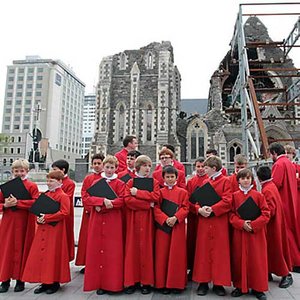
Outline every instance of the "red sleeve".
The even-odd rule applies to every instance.
[[[233,208],[231,212],[229,214],[229,221],[235,229],[242,230],[243,230],[243,226],[245,221],[242,219],[237,215],[235,209],[237,208]],[[236,197],[237,197],[234,193],[232,196],[232,202],[234,207],[235,205],[236,201],[237,203]]]
[[[118,194],[118,198],[117,198],[112,201],[113,207],[115,209],[119,209],[123,207],[124,205],[125,186],[125,183],[119,180],[118,181],[115,193],[116,192],[117,196]]]
[[[3,212],[4,205],[4,201],[5,201],[4,197],[1,191],[0,192],[0,212]]]
[[[221,198],[222,197],[220,201],[211,207],[213,211],[216,216],[220,216],[221,215],[227,213],[231,210],[232,200],[232,193],[231,189],[230,182],[229,180],[224,180],[222,192]]]
[[[154,215],[155,221],[156,221],[161,225],[163,225],[166,221],[168,217],[161,209],[160,207],[162,202],[163,197],[160,191],[160,195],[159,202],[156,206],[155,204],[154,211]]]
[[[281,164],[279,163],[275,163],[272,168],[272,175],[273,181],[279,190],[282,187],[284,179],[283,172],[284,171]]]
[[[178,187],[185,189],[186,189],[186,180],[183,172],[181,171],[179,171],[178,174]]]
[[[270,217],[273,217],[275,215],[276,211],[276,201],[275,201],[273,193],[269,190],[265,189],[267,190],[263,190],[263,194],[265,197],[268,207],[270,211]]]
[[[61,220],[63,219],[70,214],[70,203],[69,198],[66,194],[62,194],[60,197],[60,209],[57,213],[53,214],[45,214],[44,220],[45,218],[46,223],[56,222]]]
[[[36,184],[32,182],[27,182],[26,184],[26,188],[31,196],[32,198],[33,199],[25,200],[18,200],[16,207],[22,209],[28,210],[33,204],[39,196],[40,193],[39,192],[38,188]]]
[[[188,193],[186,191],[182,191],[180,194],[180,199],[182,196],[182,200],[181,205],[179,209],[175,214],[176,217],[178,221],[178,223],[180,223],[184,222],[188,214],[189,210],[189,204]]]
[[[255,220],[250,222],[254,233],[262,229],[268,222],[270,218],[270,211],[268,207],[267,203],[264,196],[261,193],[258,198],[258,204],[260,208],[261,212],[261,215]]]

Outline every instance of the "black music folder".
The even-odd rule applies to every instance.
[[[106,198],[110,200],[113,200],[117,198],[117,195],[104,178],[102,178],[89,188],[88,187],[87,192],[92,196],[100,197],[102,198]]]
[[[174,216],[177,211],[179,206],[175,203],[169,200],[165,199],[163,199],[160,208],[168,217],[170,217]],[[156,227],[161,230],[168,234],[172,232],[172,227],[170,227],[165,223],[162,225],[161,226],[158,222],[154,222],[156,223]]]
[[[16,199],[21,200],[28,200],[32,199],[31,195],[30,194],[26,188],[21,178],[19,177],[17,177],[1,185],[0,186],[1,191],[5,199],[6,198],[7,198],[12,194]]]
[[[243,220],[250,220],[252,221],[256,219],[261,215],[261,211],[251,196],[250,196],[241,204],[237,210],[238,213]]]
[[[207,183],[200,187],[197,187],[193,193],[191,194],[190,201],[191,202],[195,204],[198,202],[201,206],[201,207],[206,206],[212,206],[217,203],[221,200],[221,198],[216,192],[209,182],[207,182]]]
[[[126,183],[131,179],[131,177],[128,173],[126,174],[120,178],[119,179]]]
[[[133,181],[133,187],[135,187],[140,190],[146,190],[150,192],[154,191],[153,190],[153,178],[134,178]]]

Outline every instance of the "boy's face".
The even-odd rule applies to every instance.
[[[134,169],[135,157],[133,156],[127,156],[127,167],[130,169]]]
[[[20,168],[22,167],[18,168],[13,168],[12,171],[14,177],[21,177],[19,178],[24,179],[28,173],[28,170],[24,168]]]
[[[103,163],[101,159],[94,159],[92,162],[92,169],[97,173],[98,173],[102,172],[103,168]]]
[[[128,147],[132,150],[136,150],[137,146],[138,148],[138,143],[137,139],[133,138],[135,139],[131,140],[133,141],[128,143]]]
[[[55,166],[51,168],[53,169],[51,170],[58,171],[56,170],[63,172],[64,175],[65,173],[65,169],[63,169],[65,168],[61,169]]]
[[[164,178],[163,178],[165,183],[170,186],[173,186],[175,183],[177,179],[176,175],[174,174],[165,173]]]
[[[46,182],[48,187],[49,190],[50,188],[50,190],[55,188],[59,186],[60,185],[62,181],[60,180],[59,180],[52,178],[47,178]]]
[[[204,162],[196,162],[195,168],[196,172],[198,175],[203,176],[205,173]]]
[[[216,172],[216,167],[214,167],[204,166],[205,171],[206,173],[209,177],[216,173],[217,171]]]
[[[236,174],[241,170],[247,167],[247,164],[243,163],[245,164],[235,164],[235,172]]]
[[[247,177],[240,178],[239,180],[239,184],[244,188],[249,188],[252,183],[252,179],[251,176],[247,176]]]
[[[113,174],[114,174],[116,170],[116,166],[115,165],[110,163],[106,163],[104,166],[103,170],[104,170],[106,176],[109,177],[113,176]]]
[[[164,154],[160,156],[160,160],[161,164],[163,167],[168,165],[172,165],[172,160],[171,156],[167,154]]]
[[[151,165],[150,163],[146,163],[142,165],[141,164],[140,169],[138,173],[142,176],[146,176],[145,177],[149,176],[151,169]]]
[[[287,158],[291,161],[293,161],[294,157],[294,153],[286,153]]]

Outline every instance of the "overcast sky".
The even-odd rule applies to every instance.
[[[229,48],[240,3],[254,3],[279,2],[283,1],[274,1],[202,0],[88,0],[11,0],[0,2],[0,37],[1,41],[0,62],[0,122],[2,126],[2,113],[7,66],[11,64],[13,60],[23,59],[28,55],[38,55],[42,58],[59,59],[71,67],[76,74],[86,85],[86,93],[92,93],[98,77],[98,66],[103,57],[115,54],[125,50],[138,49],[152,42],[170,41],[173,45],[175,62],[182,76],[182,98],[207,98],[210,78]],[[260,17],[264,24],[268,27],[270,36],[274,40],[282,40],[287,37],[297,20],[297,15],[286,17]],[[242,11],[256,13],[273,11],[272,7],[244,7]],[[280,7],[279,10],[284,11],[300,12],[300,5],[294,5],[287,8]],[[294,58],[295,50],[289,55]],[[291,0],[287,2],[298,2]]]

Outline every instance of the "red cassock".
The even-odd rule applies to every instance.
[[[67,216],[66,220],[67,232],[67,236],[69,252],[69,259],[71,262],[74,258],[75,256],[75,252],[74,231],[74,200],[75,184],[73,180],[72,180],[67,176],[63,178],[62,184],[62,190],[69,196],[70,202],[70,212],[69,216]]]
[[[229,223],[228,214],[231,209],[231,188],[228,178],[221,174],[213,180],[210,178],[203,183],[209,182],[221,198],[219,202],[212,206],[214,216],[205,218],[198,214],[198,223],[197,236],[193,274],[193,281],[206,283],[211,281],[216,285],[220,285],[231,286],[230,260],[229,229]],[[195,207],[197,212],[200,206],[196,203]]]
[[[278,276],[286,276],[292,268],[292,264],[289,247],[287,234],[286,223],[285,219],[281,200],[280,195],[276,186],[271,180],[262,184],[262,194],[264,195],[270,210],[270,219],[267,225],[267,239],[268,261],[268,272],[276,274]]]
[[[159,184],[154,178],[153,183],[153,191],[151,192],[144,190],[138,190],[136,196],[131,195],[130,190],[133,186],[133,181],[132,179],[127,182],[125,194],[126,214],[126,235],[124,271],[124,286],[131,286],[138,282],[144,285],[154,285],[154,260],[153,256],[154,250],[154,224],[153,207],[152,203],[156,203],[159,201],[160,191]]]
[[[187,218],[187,267],[190,271],[191,270],[193,269],[194,259],[196,244],[197,233],[198,219],[197,212],[194,205],[190,202],[189,208],[189,212]],[[189,194],[189,198],[198,186],[200,186],[199,187],[203,185],[204,179],[205,181],[208,177],[206,174],[202,176],[196,175],[190,179],[187,183],[187,190]]]
[[[84,280],[84,291],[88,291],[100,289],[116,292],[123,290],[123,266],[124,254],[122,209],[124,205],[124,196],[125,184],[121,180],[117,179],[107,180],[107,182],[119,197],[113,200],[113,209],[106,209],[104,202],[104,198],[89,196],[86,201],[86,205],[92,206],[89,224],[86,257],[86,266]],[[95,206],[101,206],[101,211],[99,212],[95,211]]]
[[[158,169],[158,170],[153,172],[152,175],[152,177],[158,181],[161,188],[164,187],[164,180],[162,176],[162,169]],[[184,173],[182,171],[178,170],[177,185],[179,187],[186,189],[186,182]]]
[[[4,208],[4,198],[2,193],[0,191],[0,211],[3,212],[2,219],[0,226],[0,238],[1,242],[0,251],[0,281],[6,281],[9,279],[21,279],[24,268],[35,233],[35,224],[36,218],[27,211],[38,197],[39,193],[37,185],[26,179],[22,181],[32,198],[27,200],[18,200],[17,209],[13,210],[9,208]]]
[[[185,177],[185,168],[183,164],[177,160],[173,159],[173,166],[178,170],[182,171],[184,174]],[[161,170],[162,170],[162,166],[163,165],[159,164],[155,167],[154,171]]]
[[[272,175],[273,181],[277,187],[282,201],[283,206],[284,214],[286,218],[287,228],[287,233],[289,241],[290,250],[292,261],[293,266],[300,266],[300,221],[299,223],[300,214],[298,211],[300,207],[300,204],[298,204],[297,191],[297,186],[296,171],[294,167],[292,162],[284,155],[280,155],[274,164],[272,168]]]
[[[247,293],[249,288],[262,292],[268,290],[268,266],[267,253],[266,226],[270,217],[270,212],[264,196],[257,191],[252,189],[245,195],[242,191],[238,191],[233,194],[232,212],[230,215],[230,222],[234,229],[232,239],[232,280],[234,286],[241,289],[243,293]],[[237,210],[242,203],[251,196],[260,209],[262,214],[255,220],[251,222],[253,232],[250,233],[243,230],[244,220],[238,215]]]
[[[239,190],[239,184],[237,180],[236,173],[234,173],[229,176],[228,177],[229,181],[230,180],[232,192],[240,191]],[[253,189],[257,190],[257,186],[255,181],[253,181]]]
[[[126,175],[127,174],[129,174],[131,178],[134,178],[135,177],[135,173],[134,169],[133,171],[127,168],[127,169],[121,172],[120,172],[117,174],[119,179]]]
[[[87,243],[88,231],[90,216],[91,207],[86,204],[87,200],[90,196],[87,191],[88,188],[92,186],[93,183],[101,178],[101,173],[97,174],[98,173],[93,173],[86,176],[83,182],[81,192],[82,201],[83,205],[83,209],[80,229],[78,243],[77,255],[76,256],[75,265],[79,266],[83,266],[85,265],[86,255],[86,247]]]
[[[159,229],[156,229],[155,248],[155,288],[171,288],[184,289],[187,281],[187,275],[186,271],[187,267],[186,246],[185,248],[186,241],[185,220],[189,210],[189,203],[187,191],[174,185],[173,189],[169,189],[168,187],[161,189],[159,204],[154,207],[154,214],[155,220],[161,225],[163,225],[168,217],[165,213],[161,211],[160,206],[162,202],[162,199],[166,199],[175,203],[178,205],[178,209],[175,215],[177,217],[177,221],[172,229],[172,232],[169,234]]]
[[[50,191],[46,192],[46,195],[60,203],[60,209],[57,213],[51,214],[45,214],[45,224],[38,224],[36,233],[27,260],[22,278],[22,280],[33,283],[38,282],[38,283],[51,284],[54,282],[65,283],[71,280],[70,274],[69,259],[66,219],[70,212],[70,203],[68,195],[66,195],[60,187],[54,191]],[[55,226],[48,223],[57,222]]]
[[[127,156],[128,152],[124,147],[123,149],[116,153],[115,156],[118,160],[119,164],[118,165],[117,171],[116,173],[122,172],[127,169]]]

